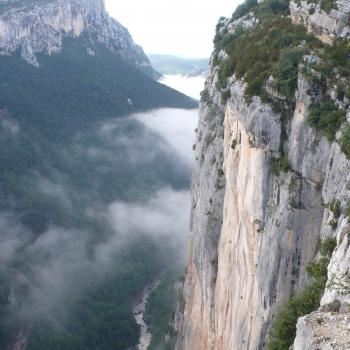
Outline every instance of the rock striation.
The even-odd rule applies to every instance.
[[[75,38],[85,35],[88,39],[87,50],[89,54],[94,55],[95,43],[101,44],[113,51],[120,54],[122,58],[134,65],[147,74],[155,78],[160,77],[153,69],[150,62],[140,46],[134,43],[132,38],[127,29],[109,15],[105,8],[104,0],[53,0],[47,1],[31,0],[25,1],[17,0],[13,1],[7,0],[0,0],[0,55],[9,55],[19,51],[22,58],[32,65],[39,66],[38,55],[42,53],[49,55],[62,51],[64,38],[68,37]]]
[[[316,349],[322,333],[329,340],[320,349],[329,349],[331,344],[338,344],[336,349],[349,349],[350,345],[348,336],[338,341],[330,338],[340,336],[330,324],[338,321],[341,332],[348,332],[350,288],[349,279],[350,268],[349,220],[343,209],[337,218],[329,206],[332,201],[339,201],[340,208],[346,208],[350,202],[350,162],[342,152],[339,143],[340,131],[331,143],[307,122],[310,107],[318,96],[300,69],[298,76],[294,110],[290,119],[285,123],[278,112],[255,95],[249,102],[245,97],[246,84],[234,75],[228,81],[230,96],[227,100],[223,99],[219,83],[219,65],[213,57],[205,88],[207,95],[202,103],[198,128],[192,190],[192,209],[187,272],[183,288],[183,298],[177,313],[179,335],[176,350],[266,349],[269,330],[277,312],[287,299],[310,283],[306,268],[307,264],[318,256],[318,242],[327,237],[337,237],[337,245],[328,268],[328,281],[320,313],[307,316],[299,321],[295,349]],[[302,9],[307,5],[290,2],[293,23],[302,23],[325,42],[332,42],[335,37],[343,38],[348,35],[348,28],[340,19],[333,28],[324,18],[347,15],[346,1],[338,1],[340,11],[327,14],[321,12],[312,26]],[[282,157],[282,149],[290,167],[285,173],[276,173],[271,165]],[[237,24],[222,20],[223,32],[233,33]],[[327,306],[336,302],[341,304],[333,317]],[[250,14],[245,17],[249,23],[243,24],[248,29],[257,23]],[[309,330],[321,316],[323,324],[313,333]],[[228,59],[226,52],[222,51],[216,56],[223,60]],[[271,96],[279,98],[284,97],[266,89]]]

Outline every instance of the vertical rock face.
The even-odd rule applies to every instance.
[[[181,334],[178,345],[179,350],[193,347],[197,349],[205,349],[210,347],[213,341],[212,337],[213,311],[215,296],[215,283],[218,260],[218,253],[217,249],[223,218],[223,199],[225,191],[225,177],[223,171],[223,163],[224,113],[222,109],[217,106],[202,106],[197,135],[196,160],[193,173],[191,233],[189,242],[190,254],[187,270],[187,276],[183,289],[185,307],[182,311]],[[208,77],[208,82],[211,86],[211,91],[213,98],[217,98],[213,82]]]
[[[338,246],[329,265],[329,279],[322,304],[328,304],[340,299],[344,309],[349,301],[349,256],[350,252],[348,240],[349,225],[345,214],[341,214],[334,228],[330,224],[334,214],[327,206],[335,199],[339,200],[342,208],[347,206],[350,199],[350,163],[340,149],[338,132],[335,142],[330,143],[311,128],[307,120],[311,99],[311,89],[308,81],[299,72],[294,115],[284,126],[281,116],[255,96],[248,103],[244,95],[245,84],[234,76],[229,80],[230,97],[226,102],[222,100],[218,83],[218,68],[213,61],[206,84],[207,102],[202,105],[197,137],[195,169],[193,175],[193,204],[189,251],[189,261],[183,292],[184,302],[177,346],[177,350],[230,349],[264,349],[269,328],[278,308],[292,295],[310,282],[304,268],[317,254],[317,243],[321,238],[338,235]],[[273,169],[273,163],[281,157],[281,145],[282,141],[289,166],[288,172],[280,173]],[[313,349],[312,347],[297,345],[295,349]],[[222,51],[219,56],[226,58]]]
[[[325,43],[330,44],[337,38],[348,38],[350,35],[349,19],[350,9],[349,1],[345,0],[339,0],[334,2],[334,7],[327,12],[322,9],[321,2],[317,3],[304,1],[291,1],[290,6],[292,19],[296,23],[304,25],[309,32],[313,33]]]
[[[105,9],[104,0],[53,0],[49,1],[29,0],[25,2],[18,0],[14,1],[0,0],[0,54],[7,55],[19,51],[24,59],[29,63],[38,66],[37,54],[42,53],[50,55],[62,50],[63,41],[65,37],[77,38],[84,34],[88,37],[90,44],[86,49],[90,54],[94,54],[94,43],[99,43],[118,53],[127,61],[134,64],[147,74],[156,78],[157,74],[152,67],[142,48],[134,43],[131,36],[126,28],[109,16]]]

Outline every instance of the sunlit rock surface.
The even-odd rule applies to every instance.
[[[294,343],[293,350],[345,350],[349,349],[350,339],[350,316],[343,314],[336,314],[320,312],[315,312],[299,319],[297,326],[297,336]]]
[[[231,97],[223,103],[218,85],[218,67],[212,62],[206,84],[210,102],[202,105],[197,135],[195,168],[193,174],[192,197],[192,217],[189,242],[189,258],[182,299],[177,315],[179,333],[177,350],[230,349],[236,350],[265,348],[269,329],[277,311],[289,297],[309,283],[305,267],[316,256],[318,240],[338,235],[338,245],[329,266],[328,282],[322,304],[340,300],[342,308],[333,316],[325,312],[323,325],[315,334],[307,335],[311,340],[307,343],[305,327],[314,324],[317,314],[309,316],[299,323],[295,349],[315,349],[313,341],[324,333],[324,337],[337,337],[337,323],[343,333],[348,326],[346,320],[350,315],[346,306],[350,296],[350,290],[346,289],[350,264],[348,236],[349,228],[345,214],[341,214],[335,229],[329,225],[334,216],[328,206],[334,198],[339,200],[342,208],[346,207],[350,199],[350,163],[340,149],[338,132],[335,142],[330,143],[309,126],[307,121],[312,91],[307,80],[299,73],[295,108],[292,118],[284,127],[281,123],[281,117],[255,96],[249,104],[244,97],[244,84],[233,76],[230,81]],[[280,157],[283,127],[288,138],[284,150],[289,162],[289,170],[279,175],[272,172],[271,162]],[[332,28],[334,35],[346,36],[347,28]],[[297,16],[291,3],[293,21],[297,21]],[[332,39],[325,24],[319,24],[327,34]],[[225,53],[219,52],[219,58],[225,59]],[[331,346],[333,340],[328,340],[324,346]],[[344,341],[350,349],[349,339],[345,337]],[[340,346],[335,349],[347,349]],[[333,322],[334,326],[326,329]]]
[[[127,29],[110,16],[105,9],[104,0],[56,0],[44,1],[34,0],[20,1],[0,0],[0,54],[7,55],[19,51],[22,57],[29,63],[38,66],[38,54],[42,53],[50,55],[61,51],[64,39],[82,37],[86,40],[86,49],[89,54],[94,55],[94,44],[97,42],[118,53],[126,60],[138,66],[141,70],[155,78],[160,77],[153,69],[147,57],[140,46],[135,44]]]

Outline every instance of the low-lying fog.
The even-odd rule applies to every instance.
[[[160,82],[177,90],[182,92],[187,95],[197,100],[201,99],[200,98],[200,91],[202,91],[204,87],[205,75],[195,76],[171,75],[164,75],[160,80]]]
[[[76,135],[58,151],[55,163],[48,159],[45,172],[33,171],[26,179],[26,184],[23,214],[29,212],[33,228],[25,225],[22,214],[11,210],[0,212],[0,263],[6,264],[17,258],[16,254],[20,251],[20,259],[32,263],[31,275],[36,287],[31,302],[35,304],[35,299],[43,307],[45,300],[50,305],[67,294],[71,280],[83,270],[85,275],[90,271],[101,273],[107,268],[110,255],[114,255],[136,236],[159,237],[159,242],[163,241],[178,248],[184,259],[185,244],[188,231],[190,210],[190,183],[193,155],[192,146],[195,142],[195,129],[197,125],[198,110],[159,109],[99,123],[93,130]],[[164,81],[170,85],[183,83],[180,90],[198,98],[202,78],[166,77]],[[14,132],[1,127],[13,141],[21,139],[26,131],[19,128]],[[35,232],[38,225],[43,231]],[[92,243],[96,247],[91,251]],[[41,222],[49,222],[46,226]]]

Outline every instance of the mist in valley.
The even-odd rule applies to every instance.
[[[179,74],[172,75],[164,75],[160,80],[160,82],[179,91],[180,91],[189,96],[197,100],[201,99],[200,98],[200,93],[203,89],[205,80],[205,75],[187,76]]]
[[[176,264],[180,272],[184,265],[186,251],[185,246],[190,214],[190,182],[193,153],[192,146],[195,141],[195,130],[198,110],[160,109],[97,123],[94,128],[77,134],[68,142],[44,159],[45,166],[41,169],[32,170],[25,174],[26,189],[18,198],[12,197],[0,213],[0,258],[3,267],[0,272],[0,283],[12,301],[8,320],[1,326],[4,333],[9,332],[15,324],[22,324],[22,332],[31,329],[33,349],[40,342],[48,343],[47,334],[55,334],[63,340],[53,342],[62,348],[73,342],[79,347],[79,342],[74,338],[74,332],[83,332],[92,325],[80,321],[92,311],[97,323],[101,322],[99,312],[85,307],[84,303],[94,304],[103,293],[103,308],[114,308],[115,317],[127,325],[108,340],[117,346],[124,347],[120,340],[121,336],[125,338],[126,329],[136,330],[129,305],[120,306],[120,301],[139,291],[151,280]],[[3,138],[17,140],[26,139],[26,130],[19,129],[10,118],[3,119],[1,125]],[[73,333],[69,331],[78,320],[81,324]],[[100,332],[97,325],[92,332]],[[22,185],[15,182],[14,189]],[[92,341],[89,348],[96,346]]]

